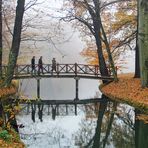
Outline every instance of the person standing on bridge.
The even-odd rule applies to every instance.
[[[53,71],[57,72],[56,71],[56,66],[57,66],[55,58],[53,58],[52,61],[52,70],[51,70],[53,74]]]
[[[43,71],[43,67],[42,56],[40,56],[38,63],[38,73],[39,75],[41,71],[43,75],[44,74]]]
[[[31,69],[31,74],[35,74],[36,73],[35,64],[35,56],[33,56],[31,60],[31,65],[32,71]]]

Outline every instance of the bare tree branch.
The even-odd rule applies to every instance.
[[[108,3],[104,3],[103,6],[100,7],[100,9],[103,9],[108,6],[113,5],[113,4],[123,2],[130,1],[132,0],[116,0]]]
[[[88,23],[88,22],[83,19],[79,17],[75,17],[75,19],[76,19],[87,26],[93,35],[95,35],[94,28],[93,30],[92,25]]]

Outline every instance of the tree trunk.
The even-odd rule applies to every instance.
[[[99,60],[99,64],[100,72],[102,76],[108,76],[108,71],[105,61],[104,55],[103,54],[101,41],[98,35],[100,32],[98,31],[96,31],[95,40],[96,38],[97,51]]]
[[[21,38],[21,33],[22,25],[24,10],[25,0],[19,0],[17,1],[16,14],[14,27],[13,36],[12,44],[10,52],[9,57],[8,67],[7,74],[5,82],[5,85],[9,85],[11,82],[13,77],[14,71],[16,64],[19,51]]]
[[[0,0],[0,79],[2,76],[2,0]]]
[[[139,17],[139,12],[137,11],[137,28],[136,41],[135,54],[135,73],[134,78],[140,78],[140,65],[139,52],[138,39],[138,30],[139,26],[138,28],[139,24],[138,25]],[[137,9],[138,11],[138,0],[137,1]]]
[[[108,70],[106,65],[105,60],[103,53],[101,40],[100,36],[101,32],[101,22],[99,21],[102,21],[98,18],[95,19],[95,17],[93,21],[94,26],[94,30],[95,32],[94,36],[96,41],[97,49],[99,64],[99,65],[101,76],[109,76]],[[105,79],[104,81],[103,79],[103,83],[106,83]]]
[[[0,102],[0,118],[3,118],[3,105],[1,99]]]
[[[138,22],[138,41],[140,56],[140,71],[141,77],[142,87],[148,87],[148,48],[147,50],[148,46],[148,1],[146,0],[139,0],[138,3],[138,15],[139,13]]]
[[[118,81],[117,77],[117,73],[114,62],[112,56],[111,50],[109,46],[108,40],[107,39],[106,34],[103,27],[102,22],[101,24],[102,34],[104,38],[104,42],[106,47],[106,49],[108,56],[109,62],[111,66],[111,68],[114,78],[115,81]]]
[[[135,51],[135,73],[134,78],[140,78],[140,69],[139,56],[139,51],[138,44],[136,44]]]

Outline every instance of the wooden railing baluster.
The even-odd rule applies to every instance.
[[[68,64],[66,64],[66,73],[68,73]]]
[[[26,65],[27,69],[27,74],[31,73],[30,72],[30,65]]]
[[[56,70],[58,76],[60,72],[59,71],[59,64],[57,62],[57,65]]]
[[[75,63],[75,74],[77,77],[77,63]]]

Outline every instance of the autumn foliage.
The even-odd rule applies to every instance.
[[[125,102],[135,107],[136,108],[140,109],[145,112],[148,113],[148,88],[142,88],[141,85],[140,79],[129,77],[121,77],[123,78],[119,78],[119,82],[112,82],[109,84],[101,88],[101,91],[107,96],[113,99],[114,100]]]
[[[4,97],[8,97],[7,96],[15,94],[17,91],[16,85],[15,87],[13,83],[12,85],[11,85],[7,87],[0,88],[0,99]],[[2,82],[1,81],[1,83],[2,83]]]
[[[0,132],[1,136],[3,131],[3,133],[6,132],[4,136],[3,134],[3,138],[0,138],[0,147],[3,148],[25,148],[25,145],[20,141],[17,133],[12,130],[10,131],[2,130],[0,127]]]
[[[116,11],[110,11],[108,10],[113,8],[110,6],[109,8],[109,6],[101,10],[101,18],[103,26],[105,30],[109,45],[114,61],[115,65],[118,66],[117,63],[121,54],[122,53],[126,51],[128,49],[134,49],[135,40],[136,36],[137,24],[137,9],[136,5],[137,5],[135,0],[132,0],[128,2],[117,3],[112,6],[116,8]],[[98,64],[98,57],[95,43],[93,39],[90,40],[86,39],[86,43],[87,47],[82,50],[81,55],[85,57],[89,64]],[[108,61],[108,57],[106,51],[106,47],[102,41],[102,43],[103,53],[106,61]]]

